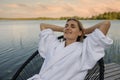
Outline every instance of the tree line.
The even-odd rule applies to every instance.
[[[91,18],[87,17],[86,18],[82,17],[74,16],[72,17],[75,18],[82,20],[103,20],[101,19],[108,20],[120,20],[120,12],[105,12],[105,13],[94,16],[90,17]],[[69,18],[72,18],[70,17],[60,17],[60,20],[65,20]]]
[[[75,18],[81,20],[120,20],[120,12],[105,12],[105,13],[94,16],[90,17],[85,17],[87,18],[84,17],[74,16],[71,17],[73,18]],[[44,17],[40,17],[36,18],[0,18],[0,20],[67,20],[65,19],[72,18],[70,17],[62,17],[58,18]]]

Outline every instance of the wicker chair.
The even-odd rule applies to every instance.
[[[39,73],[39,72],[44,61],[44,59],[39,55],[38,51],[35,51],[23,64],[17,71],[14,75],[13,74],[12,80],[25,80],[34,75],[35,74]],[[104,63],[103,58],[101,58],[92,69],[88,71],[88,73],[85,78],[85,80],[104,80]],[[57,38],[59,39],[64,38],[62,37],[64,36],[60,36],[60,37]]]

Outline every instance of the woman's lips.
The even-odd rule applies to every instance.
[[[72,34],[72,32],[70,32],[66,31],[65,34]]]

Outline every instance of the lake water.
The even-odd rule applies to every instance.
[[[29,20],[20,21],[10,20],[12,21],[6,20],[1,20],[0,23],[0,80],[10,80],[13,75],[20,66],[31,54],[37,50],[38,43],[39,39],[39,35],[38,37],[40,31],[39,27],[40,23],[46,23],[55,24],[60,26],[64,26],[64,25],[66,21],[64,20]],[[109,63],[114,62],[120,64],[120,21],[118,20],[112,20],[111,23],[111,27],[109,31],[108,36],[109,36],[113,39],[114,43],[111,47],[104,51],[106,52],[105,59],[105,63]],[[83,24],[83,26],[88,27],[93,25],[97,23],[103,21],[101,20],[81,20],[81,21]],[[56,33],[57,36],[61,35],[60,33]]]

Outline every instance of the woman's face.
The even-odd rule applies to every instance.
[[[64,38],[67,40],[72,40],[76,41],[76,40],[79,35],[80,37],[82,33],[79,29],[77,22],[73,20],[71,20],[67,22],[64,29]]]

